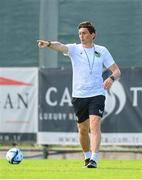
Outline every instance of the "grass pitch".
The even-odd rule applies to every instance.
[[[82,168],[82,163],[84,163],[80,160],[58,160],[30,159],[25,159],[20,163],[22,164],[14,165],[9,164],[6,160],[0,160],[0,178],[3,179],[97,179],[103,179],[101,178],[108,179],[131,179],[142,178],[142,161],[134,160],[102,160],[98,161],[98,168],[96,169],[92,169]]]

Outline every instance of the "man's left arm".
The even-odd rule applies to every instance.
[[[109,89],[115,80],[119,79],[121,74],[120,70],[117,64],[112,64],[108,69],[113,73],[104,81],[103,85],[104,89]]]

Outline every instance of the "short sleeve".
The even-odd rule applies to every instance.
[[[72,53],[72,51],[73,53],[76,46],[76,43],[72,44],[66,44],[66,46],[68,49],[68,53],[66,54],[64,53],[65,56],[69,56],[70,57]]]
[[[114,60],[110,53],[106,47],[104,47],[104,54],[103,52],[104,58],[104,65],[107,69],[108,68],[113,64],[116,62]]]

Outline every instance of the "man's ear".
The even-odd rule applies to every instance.
[[[96,34],[94,33],[92,33],[92,38],[95,39],[96,38]]]

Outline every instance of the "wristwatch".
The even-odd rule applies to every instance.
[[[115,79],[115,78],[112,74],[110,77],[112,80],[113,82]]]
[[[51,41],[47,41],[48,45],[47,43],[47,47],[50,47],[51,45]]]

